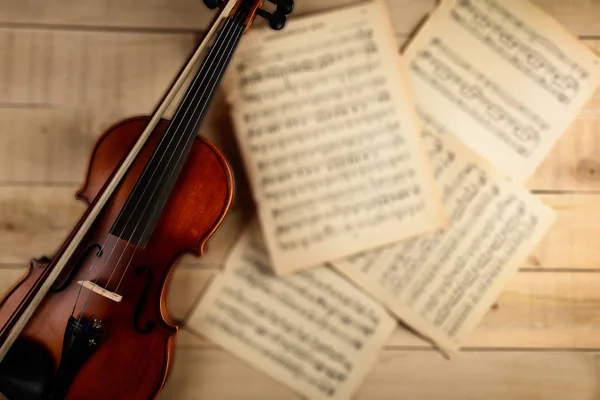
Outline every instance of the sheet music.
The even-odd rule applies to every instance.
[[[434,164],[436,179],[443,191],[444,202],[450,219],[450,227],[440,233],[412,239],[375,251],[368,252],[333,263],[338,270],[387,306],[402,320],[450,354],[456,351],[475,326],[489,309],[507,281],[526,259],[554,221],[554,212],[535,197],[499,173],[488,163],[474,153],[452,135],[438,133],[434,124],[426,124],[424,133]]]
[[[409,44],[404,53],[418,109],[456,135],[474,150],[489,160],[504,173],[522,183],[532,174],[598,87],[600,76],[600,61],[594,53],[529,1],[517,0],[444,0]]]
[[[395,320],[379,305],[332,270],[324,266],[301,272],[288,277],[276,277],[270,273],[269,262],[260,228],[255,219],[243,234],[227,261],[224,274],[217,277],[189,318],[187,326],[271,377],[310,399],[344,400],[350,398],[362,382],[395,329]]]
[[[228,74],[227,81],[237,137],[259,213],[260,220],[276,273],[283,274],[410,237],[435,231],[445,226],[445,216],[419,131],[418,118],[411,103],[403,65],[398,57],[396,44],[383,1],[378,1],[308,18],[290,20],[284,32],[254,30],[246,36]]]

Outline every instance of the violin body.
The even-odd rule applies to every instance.
[[[130,118],[113,125],[98,141],[91,155],[86,178],[76,197],[87,204],[87,209],[52,258],[32,261],[28,273],[0,301],[0,393],[12,400],[147,400],[156,398],[164,386],[173,357],[174,341],[179,325],[167,312],[166,298],[173,267],[182,255],[189,253],[201,256],[205,244],[223,220],[233,200],[233,177],[227,162],[214,145],[196,135],[240,40],[258,15],[269,19],[271,28],[281,30],[293,8],[293,0],[271,0],[277,9],[270,13],[261,8],[265,0],[205,0],[206,5],[219,11],[205,35],[151,115]],[[192,75],[171,120],[164,120],[163,115]]]
[[[185,253],[202,254],[204,245],[223,219],[231,203],[233,194],[233,178],[226,160],[216,147],[204,139],[197,137],[161,215],[149,243],[140,248],[109,234],[110,229],[167,127],[168,121],[162,119],[107,205],[71,258],[56,284],[37,309],[4,361],[10,368],[5,372],[0,368],[0,389],[10,400],[41,399],[41,392],[49,390],[43,377],[50,376],[57,392],[47,398],[75,400],[109,399],[114,400],[154,399],[163,387],[173,356],[174,338],[179,324],[167,313],[166,296],[174,264]],[[75,196],[90,206],[122,162],[148,123],[150,117],[135,117],[112,126],[98,141],[91,156],[86,180]],[[27,274],[0,302],[0,329],[18,312],[21,304],[52,262],[33,261]],[[70,357],[68,349],[88,348],[87,343],[70,343],[65,331],[75,306],[77,314],[94,309],[92,317],[101,320],[101,325],[94,327],[93,336],[85,337],[93,349],[81,356]],[[77,282],[92,281],[122,296],[119,301],[94,293]],[[20,382],[19,367],[12,360],[33,369],[26,379],[39,382]]]

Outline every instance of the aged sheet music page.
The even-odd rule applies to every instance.
[[[500,173],[452,135],[438,133],[434,125],[426,125],[424,133],[434,163],[436,179],[443,191],[443,196],[450,220],[449,228],[440,233],[407,240],[385,248],[367,252],[334,263],[336,268],[384,304],[403,321],[424,336],[429,338],[449,355],[457,351],[464,340],[492,305],[501,290],[541,239],[554,221],[554,212],[535,197]]]
[[[410,237],[433,232],[445,226],[445,216],[420,134],[419,120],[407,89],[406,71],[401,61],[384,2],[377,1],[308,18],[290,20],[284,33],[258,29],[247,34],[226,79],[237,137],[275,273],[281,275]]]
[[[224,274],[215,279],[187,322],[188,328],[202,335],[293,390],[311,399],[343,400],[351,398],[370,370],[385,343],[389,340],[397,324],[385,309],[332,270],[324,266],[300,272],[288,277],[277,277],[272,274],[259,225],[255,219],[242,235],[227,261]]]
[[[432,119],[454,134],[507,175],[522,183],[532,174],[554,145],[557,139],[571,123],[598,86],[600,75],[600,61],[594,53],[536,6],[526,0],[443,0],[405,50],[405,60],[410,72],[410,80],[419,112],[425,117]]]

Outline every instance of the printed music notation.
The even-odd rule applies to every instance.
[[[443,0],[411,40],[404,53],[408,65],[415,101],[420,114],[435,122],[438,128],[459,138],[469,147],[513,180],[522,183],[528,179],[550,152],[560,136],[569,126],[600,84],[600,59],[588,48],[529,1],[511,0]]]
[[[436,179],[441,188],[449,220],[449,228],[439,233],[410,239],[378,250],[333,263],[337,269],[386,305],[402,320],[433,341],[450,354],[456,352],[480,317],[480,310],[488,309],[492,300],[501,289],[504,282],[519,266],[549,228],[553,220],[553,212],[525,190],[502,178],[453,136],[425,130],[424,134],[429,153],[433,160]]]
[[[568,104],[580,92],[580,80],[586,80],[590,75],[589,71],[555,45],[546,37],[530,28],[528,24],[494,0],[475,1],[469,0],[459,0],[451,11],[452,18],[467,29],[484,44],[490,47],[512,65],[524,73],[553,96],[561,103]]]
[[[312,267],[328,260],[347,256],[359,251],[441,228],[444,223],[441,199],[433,183],[433,175],[420,138],[417,115],[411,104],[394,41],[385,30],[389,28],[383,3],[376,2],[349,8],[336,14],[340,17],[317,16],[307,20],[298,20],[285,37],[273,36],[268,32],[249,35],[245,41],[247,46],[234,61],[232,73],[227,77],[237,136],[246,166],[275,272],[281,274]]]
[[[448,128],[441,123],[441,122],[437,120],[431,115],[422,109],[418,108],[417,110],[421,121],[422,126],[423,134],[427,135],[429,133],[434,133],[438,135],[448,134]]]
[[[549,129],[549,124],[530,110],[524,105],[488,79],[485,74],[477,70],[464,59],[460,57],[447,47],[441,38],[434,38],[427,47],[418,53],[411,63],[411,69],[442,93],[456,105],[462,109],[486,127],[489,131],[493,132],[505,143],[523,157],[528,157],[537,147],[542,139],[542,134]]]
[[[394,330],[395,322],[383,308],[330,269],[323,266],[286,277],[276,277],[269,274],[268,257],[256,219],[241,236],[226,264],[225,272],[212,283],[198,308],[193,311],[188,323],[190,328],[214,341],[236,356],[240,357],[298,392],[312,399],[348,399],[364,377],[379,351]]]
[[[369,324],[353,320],[348,314],[341,312],[321,295],[312,293],[308,291],[306,286],[299,286],[298,283],[292,280],[282,280],[282,285],[286,286],[286,290],[279,291],[274,289],[269,285],[265,283],[264,279],[254,271],[249,271],[241,267],[235,269],[233,273],[247,285],[275,299],[288,307],[291,312],[298,313],[324,330],[337,337],[337,339],[348,344],[357,349],[362,348],[363,344],[362,339],[348,334],[349,329],[354,330],[360,334],[367,337],[373,334],[375,328]],[[289,296],[288,289],[317,306],[327,311],[328,318],[320,317],[312,310],[290,301]],[[301,326],[294,330],[301,337]],[[336,317],[337,321],[328,321],[331,316]],[[243,301],[251,301],[249,298]],[[291,333],[288,329],[287,333]]]

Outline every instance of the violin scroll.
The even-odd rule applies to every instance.
[[[256,18],[257,15],[263,17],[269,22],[269,26],[275,30],[280,30],[284,28],[287,21],[287,15],[291,14],[294,9],[294,0],[268,0],[269,2],[274,4],[276,7],[275,11],[269,12],[261,7],[263,6],[265,0],[204,0],[204,4],[210,9],[223,8],[231,1],[235,2],[231,14],[232,15],[237,11],[240,6],[247,7],[250,11],[249,15],[245,22],[246,30],[250,28]]]
[[[291,14],[294,8],[294,1],[292,0],[267,0],[270,2],[276,5],[277,9],[276,11],[285,15],[287,15]]]
[[[215,8],[220,8],[224,5],[225,1],[223,0],[204,0],[204,3],[206,7],[212,10],[217,9]]]
[[[270,27],[274,30],[279,30],[283,29],[287,20],[286,15],[282,13],[277,11],[270,13],[262,9],[258,9],[257,12],[258,15],[268,20]]]

